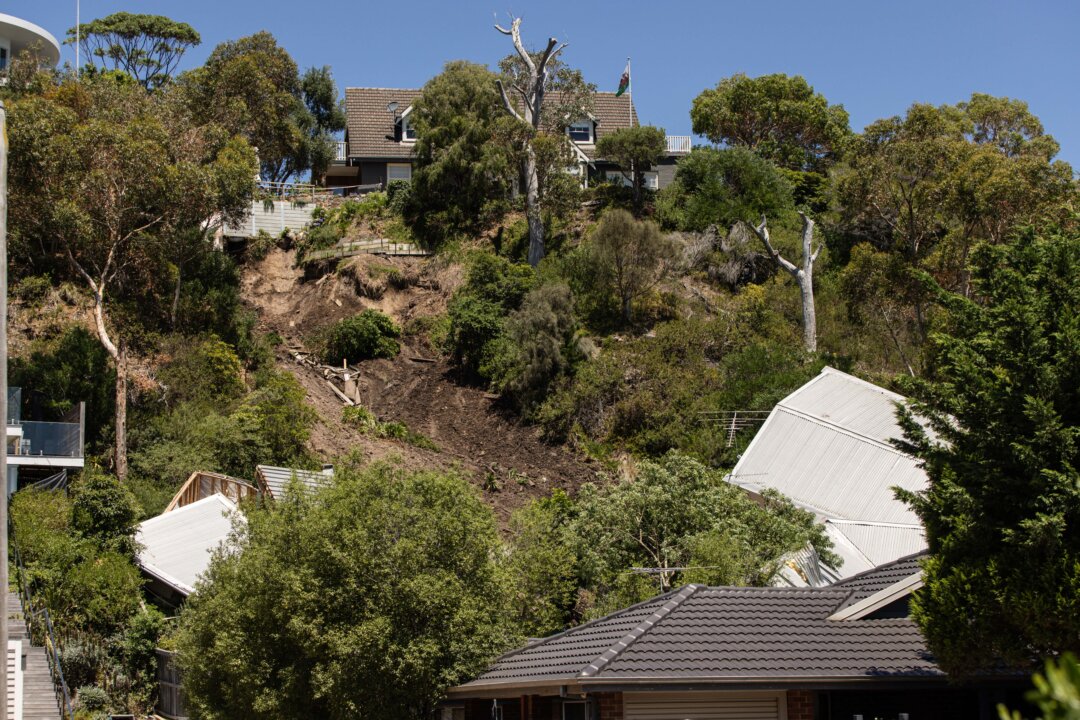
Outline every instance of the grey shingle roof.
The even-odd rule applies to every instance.
[[[691,585],[504,655],[477,679],[454,690],[456,694],[541,681],[578,684],[693,682],[805,682],[864,679],[874,677],[944,677],[929,654],[919,630],[909,618],[839,621],[827,619],[856,593],[866,595],[896,582],[896,575],[912,570],[907,558],[884,569],[880,579],[867,572],[850,586],[819,588],[746,588]]]
[[[851,591],[851,596],[839,607],[846,607],[877,593],[898,582],[904,580],[921,571],[920,561],[927,556],[928,552],[924,550],[919,552],[903,557],[880,567],[854,575],[833,585],[833,587],[846,589]]]
[[[411,159],[413,144],[398,142],[395,135],[395,116],[385,109],[390,102],[398,102],[398,115],[407,109],[420,94],[420,89],[366,88],[346,88],[346,104],[349,151],[349,157],[392,159]],[[596,134],[598,140],[620,129],[638,125],[637,112],[628,96],[616,97],[611,92],[596,92],[593,97],[593,115],[598,123]],[[595,159],[595,145],[578,145],[590,159]],[[548,96],[550,102],[558,102],[557,92]]]
[[[326,483],[333,475],[332,468],[319,472],[277,467],[272,466],[258,465],[256,469],[256,474],[262,480],[272,497],[281,497],[294,473],[299,481],[311,489],[316,489]]]

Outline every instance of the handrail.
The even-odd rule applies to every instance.
[[[53,625],[47,608],[43,607],[39,610],[35,610],[24,568],[15,538],[14,525],[9,519],[9,535],[11,539],[10,546],[14,554],[17,582],[25,620],[32,644],[34,629],[38,616],[44,617],[44,646],[57,701],[61,714],[62,720],[73,720],[73,709],[69,690],[62,671],[61,660],[62,654],[56,641]],[[43,629],[38,625],[38,630]]]

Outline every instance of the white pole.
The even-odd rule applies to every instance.
[[[0,560],[0,647],[3,653],[4,685],[0,692],[0,718],[7,719],[7,669],[9,636],[8,629],[8,594],[9,590],[8,563],[8,495],[9,489],[6,439],[8,411],[7,404],[8,383],[7,378],[7,289],[8,281],[7,258],[7,163],[8,146],[6,123],[6,111],[0,101],[0,417],[4,419],[5,447],[0,450],[0,478],[3,484],[3,490],[0,494]],[[14,661],[21,662],[17,656]]]

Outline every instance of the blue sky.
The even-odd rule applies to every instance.
[[[977,91],[1025,99],[1062,146],[1061,157],[1080,168],[1080,91],[1080,2],[1034,0],[860,0],[743,0],[739,2],[550,0],[455,0],[279,2],[275,0],[82,0],[83,21],[121,10],[163,14],[192,24],[202,35],[204,44],[185,58],[185,66],[198,65],[218,42],[264,29],[271,31],[302,66],[330,64],[339,86],[419,87],[449,59],[466,59],[492,65],[511,50],[508,39],[492,29],[495,11],[505,24],[508,9],[524,17],[523,33],[529,45],[541,46],[550,34],[570,43],[564,57],[603,90],[614,90],[628,55],[633,57],[633,98],[643,122],[664,126],[669,134],[690,134],[689,106],[699,92],[736,71],[754,75],[776,72],[802,75],[831,101],[845,104],[856,131],[878,118],[901,113],[913,102],[954,103]],[[1,10],[44,26],[60,39],[74,23],[75,0],[14,0]],[[66,46],[64,58],[73,60],[73,50]]]

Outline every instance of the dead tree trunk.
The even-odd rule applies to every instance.
[[[115,416],[115,432],[114,461],[117,478],[122,482],[125,480],[128,469],[126,439],[126,404],[128,392],[127,361],[127,353],[126,348],[122,342],[116,361]]]
[[[803,223],[802,230],[802,264],[800,268],[781,256],[771,243],[765,216],[757,227],[746,223],[763,243],[767,252],[781,268],[790,274],[796,281],[800,290],[802,305],[804,340],[805,349],[809,352],[816,352],[817,347],[816,328],[816,311],[813,292],[813,265],[820,251],[820,243],[816,249],[812,248],[814,221],[800,212]]]
[[[520,83],[512,86],[521,100],[520,112],[510,99],[501,80],[497,81],[504,108],[511,116],[530,125],[534,133],[540,129],[541,118],[547,78],[547,66],[568,44],[559,45],[556,38],[549,38],[547,46],[536,60],[523,45],[520,34],[521,18],[513,18],[510,30],[495,24],[498,31],[512,38],[515,50],[527,70]],[[544,257],[545,249],[537,161],[531,137],[526,142],[523,166],[526,189],[525,198],[530,242],[528,256],[529,264],[535,267]]]

